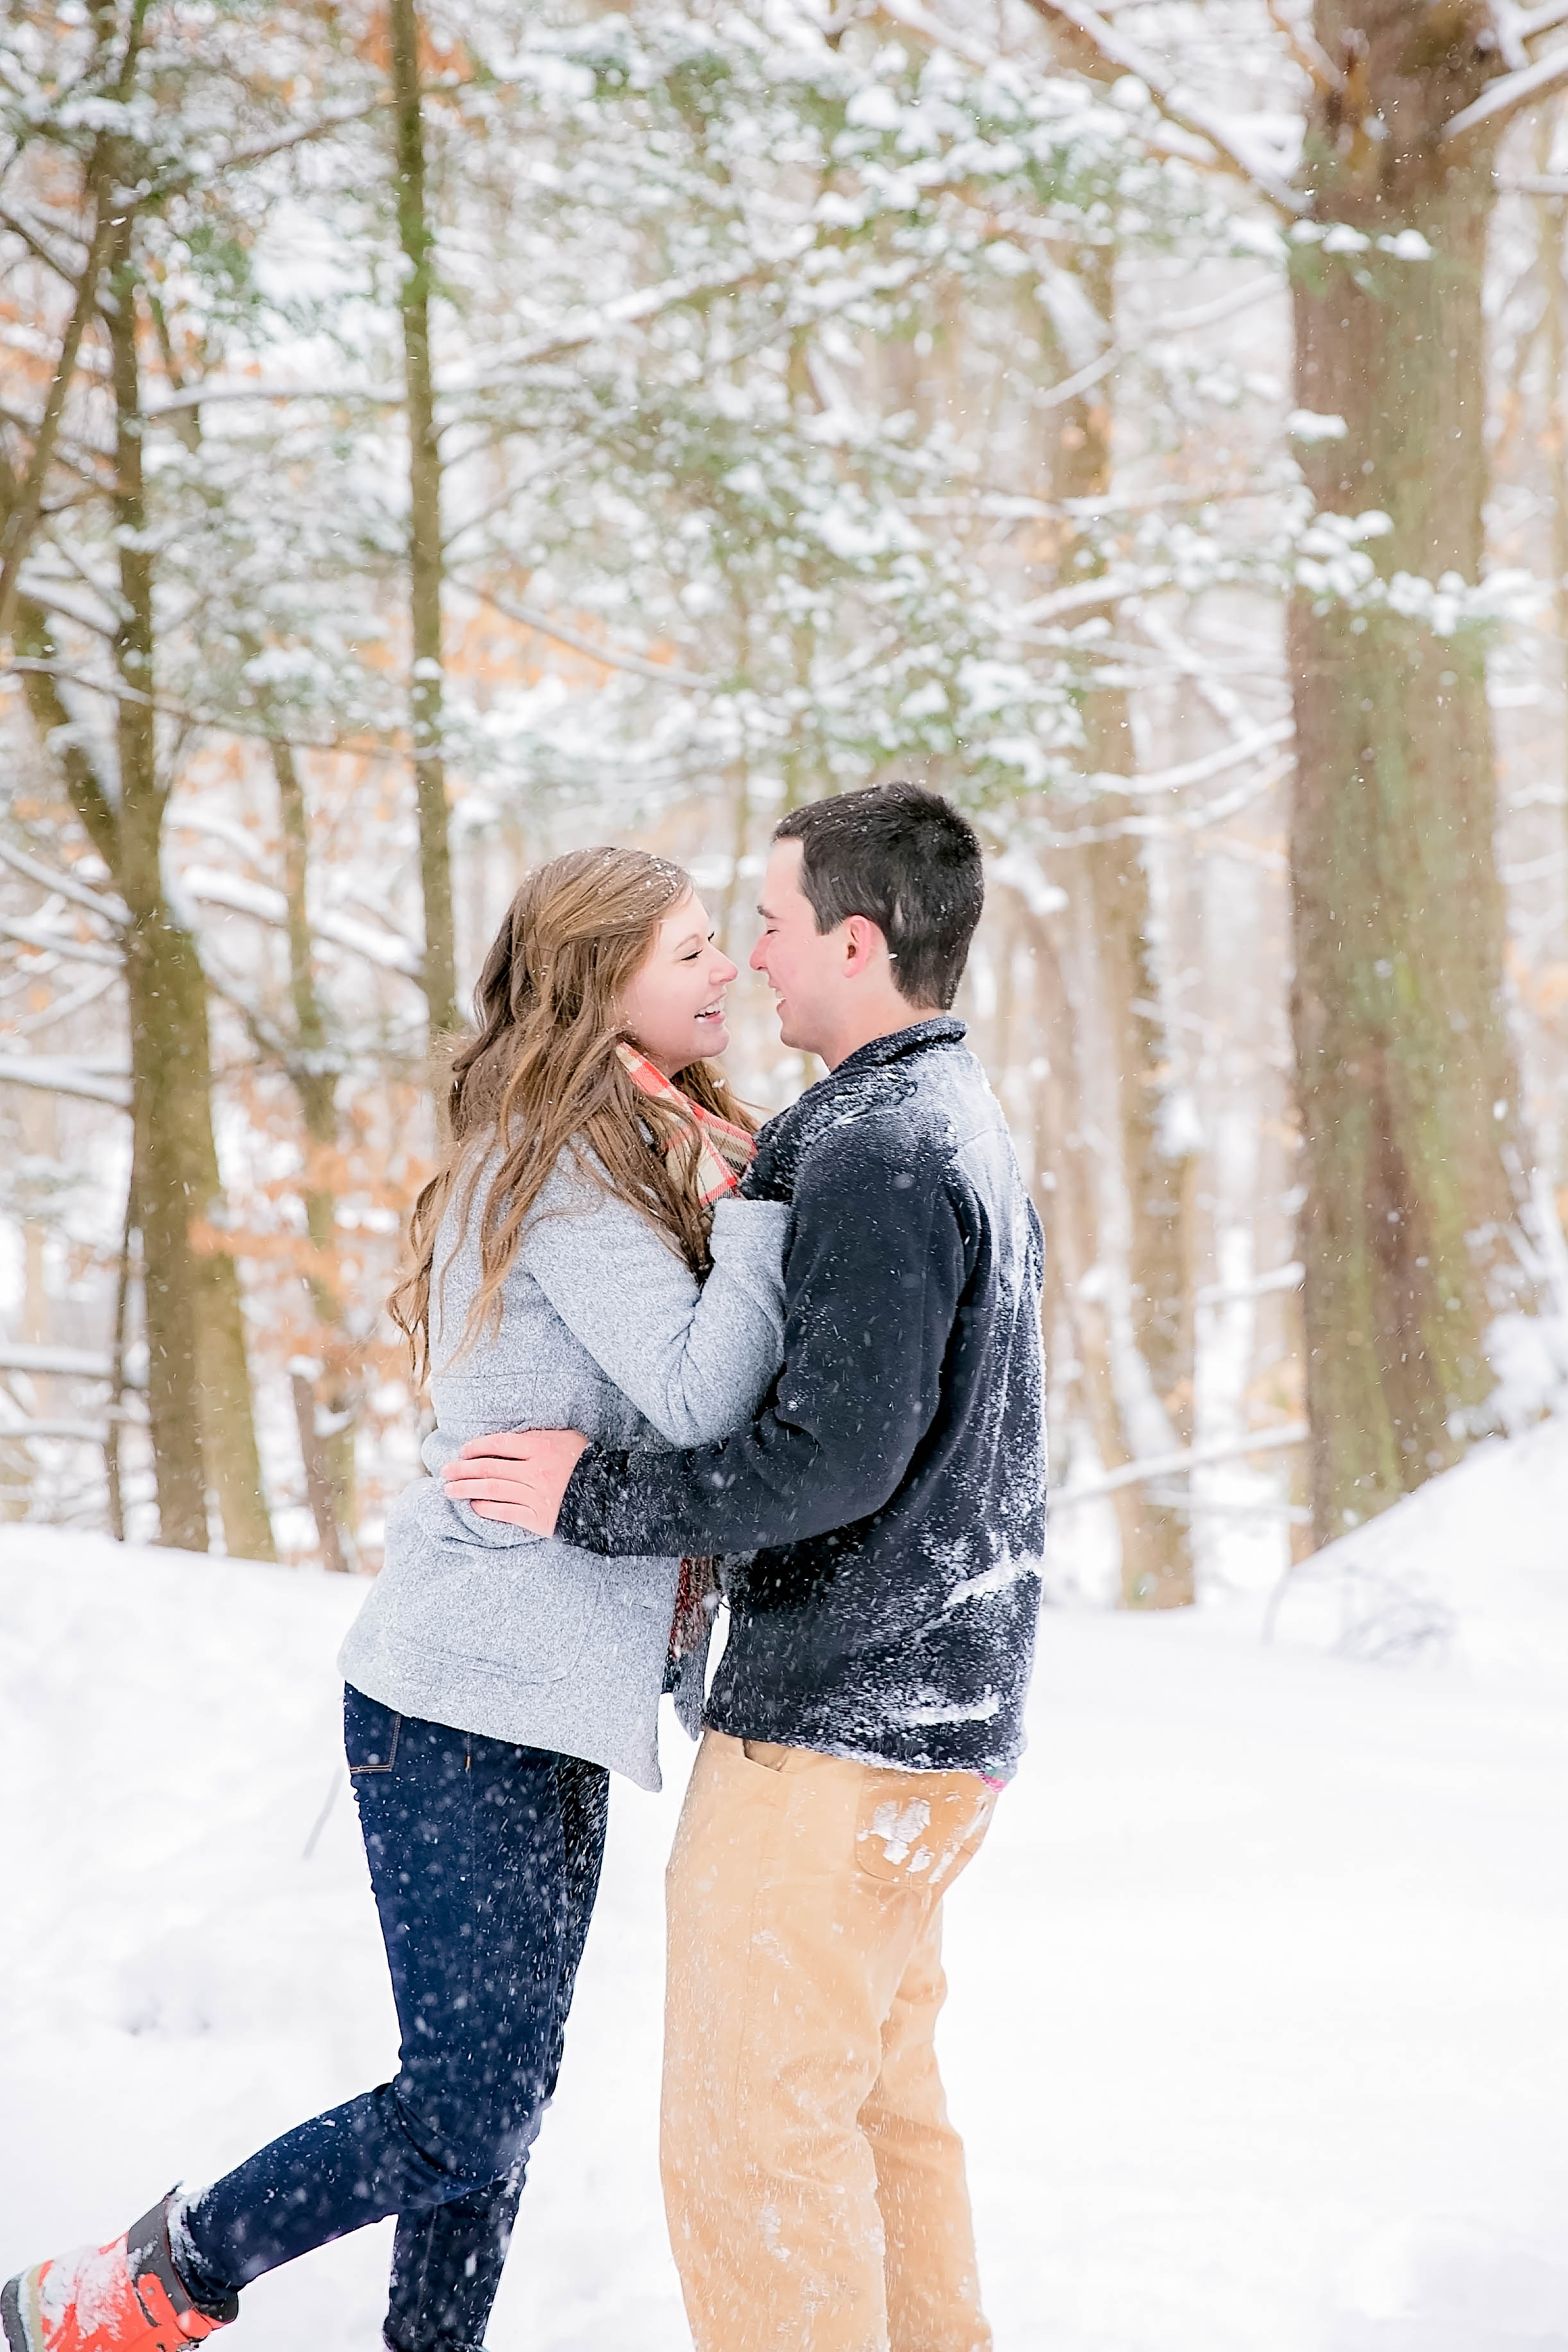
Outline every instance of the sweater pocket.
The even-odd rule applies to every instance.
[[[563,1681],[578,1668],[600,1615],[603,1595],[603,1576],[594,1557],[544,1539],[514,1553],[473,1549],[455,1540],[444,1545],[443,1572],[425,1579],[404,1640],[525,1685]]]

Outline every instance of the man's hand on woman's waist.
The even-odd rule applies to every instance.
[[[544,1538],[554,1534],[565,1492],[580,1455],[588,1449],[590,1439],[577,1431],[544,1429],[495,1433],[468,1440],[441,1472],[446,1497],[453,1502],[466,1502],[479,1517],[517,1525]]]

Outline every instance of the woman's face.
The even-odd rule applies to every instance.
[[[623,992],[620,1012],[629,1040],[668,1077],[695,1062],[724,1054],[730,1040],[724,1015],[727,985],[736,978],[737,967],[714,945],[708,914],[694,893],[684,898],[663,919],[646,958]]]

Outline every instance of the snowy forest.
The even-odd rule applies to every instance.
[[[1495,0],[10,0],[0,38],[0,1516],[246,1557],[373,1570],[386,1502],[416,1469],[422,1406],[384,1313],[407,1211],[436,1150],[430,1076],[520,873],[580,842],[636,841],[688,864],[743,966],[771,824],[803,799],[902,774],[959,799],[986,840],[988,908],[958,1007],[1009,1117],[1045,1224],[1056,1595],[1164,1609],[1237,1580],[1262,1585],[1457,1462],[1476,1437],[1532,1425],[1568,1389],[1568,1267],[1559,1219],[1568,1075],[1567,6]],[[809,1082],[754,982],[740,988],[739,1089],[765,1110]]]

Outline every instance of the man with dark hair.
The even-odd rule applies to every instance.
[[[786,1265],[786,1362],[760,1416],[728,1440],[683,1453],[624,1454],[558,1430],[478,1440],[444,1475],[474,1508],[610,1556],[727,1555],[730,1630],[669,1870],[669,1959],[663,2165],[672,2238],[697,2352],[984,2352],[992,2340],[980,2306],[961,2146],[947,2118],[935,2053],[942,1897],[977,1850],[1021,1750],[1044,1529],[1040,1232],[996,1101],[948,1012],[983,900],[980,846],[966,821],[937,795],[894,784],[798,810],[778,830],[761,895],[762,935],[751,960],[775,990],[784,1043],[821,1055],[831,1074],[763,1129],[745,1190],[793,1203]]]
[[[908,1005],[951,1008],[983,905],[983,872],[978,841],[971,826],[946,800],[910,783],[894,784],[810,803],[787,816],[775,831],[775,842],[798,841],[803,845],[798,883],[811,908],[819,933],[827,934],[852,914],[866,917],[881,929],[887,945],[894,985]]]

